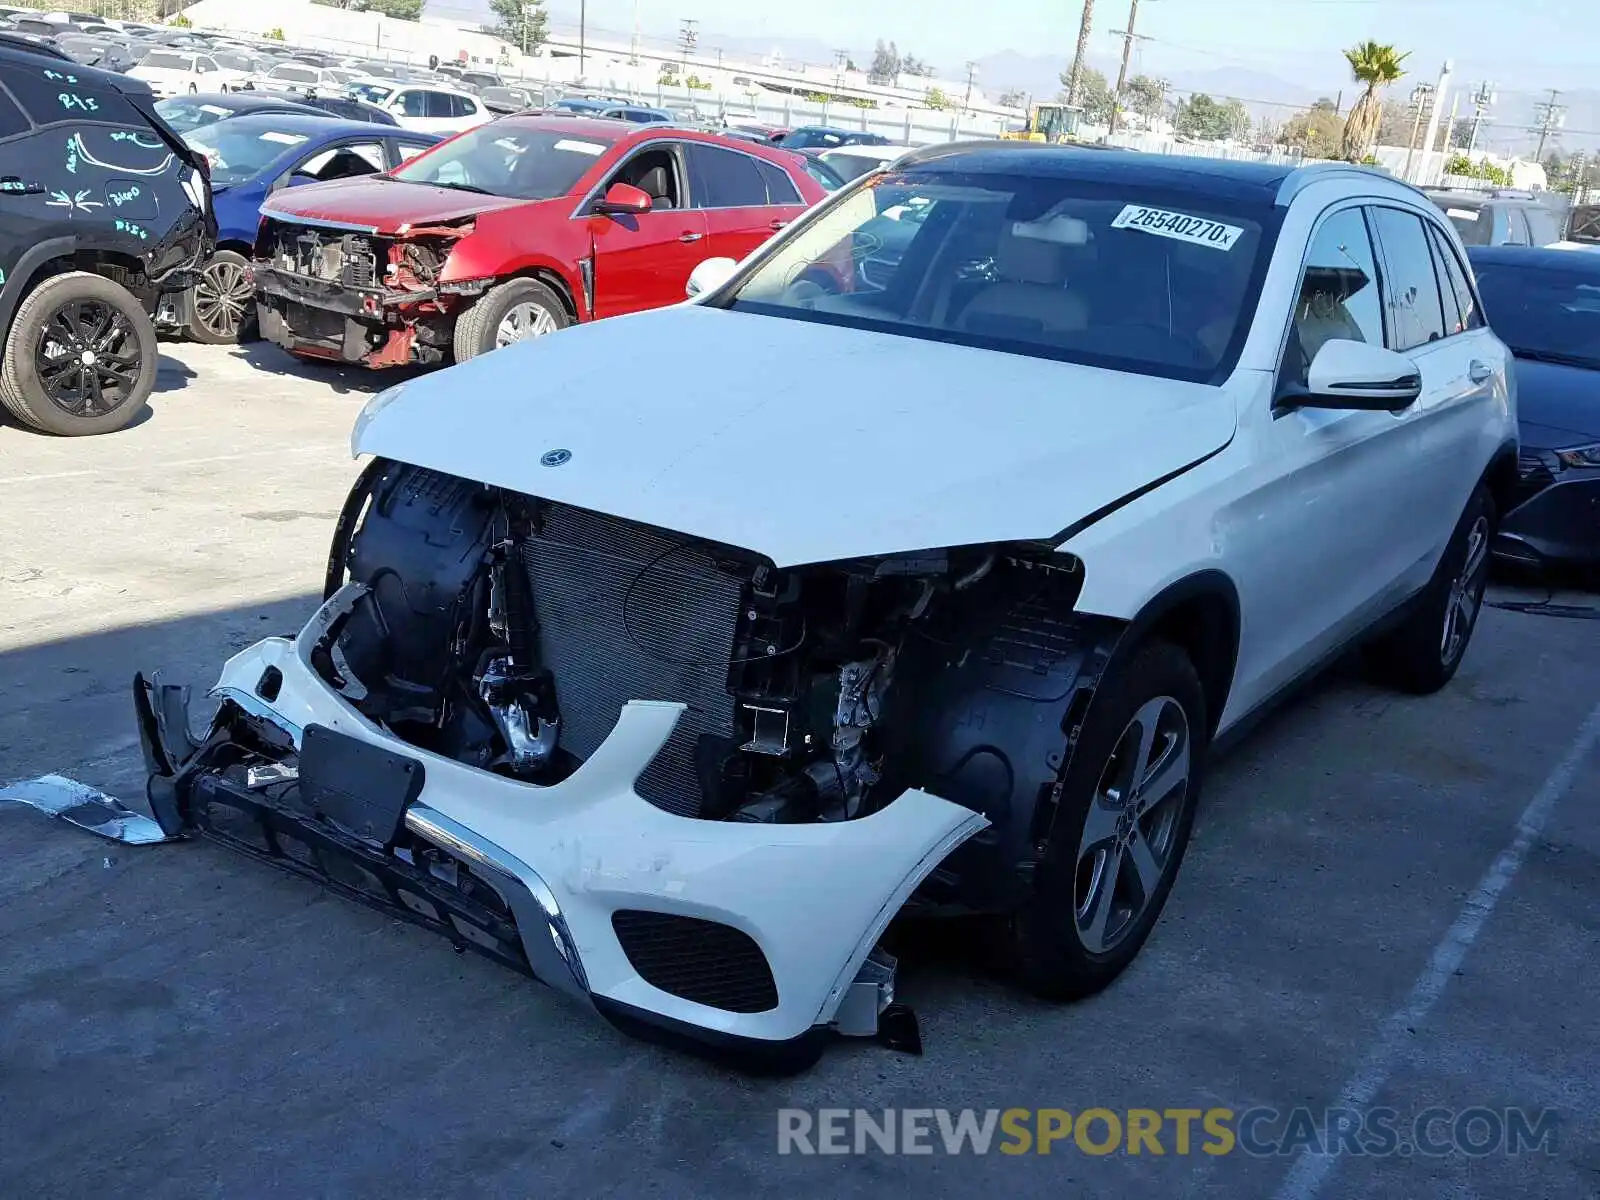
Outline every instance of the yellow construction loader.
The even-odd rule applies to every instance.
[[[1059,143],[1072,140],[1078,126],[1079,110],[1064,104],[1054,103],[1043,103],[1031,106],[1025,126],[1020,130],[1007,131],[1001,134],[1003,139],[1050,143]]]

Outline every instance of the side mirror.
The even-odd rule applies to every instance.
[[[1344,339],[1332,339],[1323,344],[1312,360],[1304,387],[1295,387],[1280,397],[1279,406],[1341,410],[1396,411],[1406,408],[1417,400],[1422,390],[1420,372],[1415,363],[1403,354],[1364,342]]]
[[[694,268],[686,283],[685,292],[687,297],[691,299],[703,294],[717,290],[732,277],[737,267],[737,260],[725,257],[716,257],[703,260]]]
[[[637,187],[623,183],[614,183],[607,190],[604,196],[595,206],[595,212],[607,214],[627,214],[636,215],[650,212],[652,205],[652,200],[649,194]]]

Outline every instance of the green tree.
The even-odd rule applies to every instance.
[[[1088,70],[1086,59],[1087,47],[1093,23],[1094,9],[1094,0],[1083,0],[1083,4],[1079,31],[1076,43],[1074,57],[1068,70],[1060,75],[1065,92],[1063,99],[1069,104],[1082,105],[1084,77]]]
[[[934,75],[935,69],[933,65],[917,58],[913,55],[907,54],[900,61],[899,67],[900,73],[914,77],[925,77],[930,78]]]
[[[1211,141],[1245,135],[1249,129],[1249,116],[1242,103],[1237,100],[1219,101],[1204,93],[1195,93],[1186,101],[1179,104],[1174,117],[1174,131],[1182,136]]]
[[[354,11],[368,11],[377,12],[392,18],[406,20],[419,20],[423,9],[424,0],[312,0],[312,3]]]
[[[1112,95],[1105,74],[1093,68],[1083,67],[1079,73],[1077,105],[1082,109],[1082,119],[1088,124],[1104,124],[1109,121],[1112,109]],[[1071,72],[1061,73],[1060,81],[1063,86],[1059,99],[1071,103]]]
[[[490,32],[521,49],[524,54],[532,53],[548,39],[548,16],[542,0],[489,0],[489,7],[497,22]]]
[[[1352,109],[1343,130],[1342,155],[1350,161],[1359,161],[1373,143],[1382,117],[1378,90],[1396,81],[1404,75],[1403,63],[1410,54],[1397,52],[1394,47],[1368,40],[1344,51],[1354,79],[1365,86],[1365,90]]]
[[[929,109],[944,109],[952,107],[952,101],[941,88],[935,86],[928,89],[923,102]]]
[[[880,38],[876,43],[873,57],[868,72],[870,81],[882,85],[892,84],[899,76],[901,69],[901,59],[895,43],[891,41],[886,43]]]
[[[1162,116],[1165,109],[1165,88],[1161,82],[1148,76],[1139,75],[1128,81],[1125,85],[1123,98],[1125,109],[1148,120],[1153,120]]]
[[[1014,108],[1022,108],[1026,106],[1027,100],[1027,93],[1021,88],[1011,88],[1002,92],[998,98],[997,102],[1001,107]]]
[[[1324,98],[1318,100],[1308,111],[1297,115],[1284,125],[1280,135],[1283,144],[1313,158],[1329,158],[1337,154],[1342,144],[1345,122],[1339,115],[1332,100]]]

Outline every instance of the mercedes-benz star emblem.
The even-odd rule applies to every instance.
[[[559,448],[547,451],[540,458],[541,465],[547,467],[556,467],[566,464],[572,457],[572,453],[569,449]]]

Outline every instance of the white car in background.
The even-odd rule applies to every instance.
[[[126,73],[130,76],[148,82],[156,96],[162,97],[201,92],[225,92],[243,85],[246,77],[239,73],[225,70],[211,55],[176,49],[153,49]]]
[[[420,132],[448,135],[471,129],[492,119],[495,115],[478,96],[461,90],[437,85],[408,83],[367,76],[350,80],[345,89],[348,95],[384,109],[394,116],[400,127]]]
[[[292,93],[302,95],[339,95],[345,92],[345,81],[333,71],[308,63],[291,61],[280,63],[263,74],[252,77],[251,86],[256,89]]]

